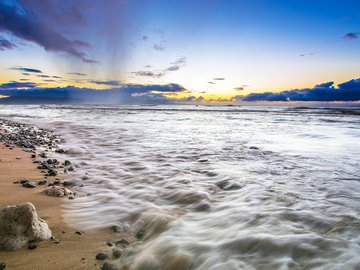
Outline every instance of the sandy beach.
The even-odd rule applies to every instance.
[[[47,222],[54,238],[59,241],[59,243],[53,239],[36,243],[38,248],[31,250],[26,246],[19,250],[13,251],[0,251],[0,261],[6,264],[5,269],[100,269],[104,262],[95,258],[97,253],[102,252],[109,254],[111,259],[112,249],[105,243],[116,239],[120,236],[107,228],[102,230],[92,231],[83,230],[78,224],[70,224],[63,219],[62,212],[63,206],[68,198],[66,197],[61,198],[48,196],[42,193],[46,186],[38,186],[35,188],[26,188],[19,184],[14,184],[14,181],[25,178],[31,181],[37,182],[44,179],[44,174],[37,168],[37,164],[34,164],[30,154],[19,147],[12,145],[6,147],[4,143],[0,143],[0,208],[10,205],[14,205],[26,202],[31,202],[36,208],[38,215]],[[49,177],[46,178],[50,183],[58,177]]]

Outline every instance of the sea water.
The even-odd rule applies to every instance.
[[[79,188],[80,196],[66,205],[65,218],[88,228],[108,227],[115,224],[138,235],[140,241],[123,261],[137,269],[360,269],[360,109],[267,107],[165,106],[65,106],[50,105],[46,106],[0,106],[0,117],[31,124],[53,130],[65,140],[61,146],[68,152],[64,156],[74,163],[76,171],[71,177],[82,183],[83,187]]]

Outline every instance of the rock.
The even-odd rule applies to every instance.
[[[112,255],[116,258],[120,258],[122,253],[120,249],[114,249],[112,253]]]
[[[47,154],[43,152],[43,154],[42,152],[39,156],[42,158],[47,158]]]
[[[37,248],[37,245],[35,243],[31,243],[28,245],[28,249],[32,250]]]
[[[26,188],[36,188],[37,184],[34,182],[25,182],[27,183],[23,183],[22,186]]]
[[[110,242],[106,242],[106,245],[110,247],[114,246],[112,245],[114,244]]]
[[[32,158],[36,158],[36,154],[32,154],[31,157]]]
[[[102,267],[102,270],[119,270],[119,268],[115,265],[111,263],[107,262],[105,262]]]
[[[82,232],[80,231],[75,231],[76,234],[81,235],[82,235]]]
[[[0,270],[2,270],[6,268],[6,266],[5,262],[0,262]]]
[[[65,160],[64,163],[65,166],[67,166],[71,165],[71,162],[69,160]]]
[[[8,206],[4,208],[0,209],[0,249],[9,250],[15,250],[21,248],[26,245],[31,241],[46,240],[50,239],[51,235],[51,232],[46,222],[39,217],[33,204],[28,202],[23,204]]]
[[[49,182],[45,179],[46,180],[42,180],[38,181],[38,185],[44,185],[48,183]]]
[[[50,196],[61,197],[62,197],[73,194],[72,193],[71,190],[68,189],[64,187],[58,186],[49,186],[42,192],[45,194]]]
[[[120,240],[115,242],[116,247],[117,246],[124,247],[124,248],[128,246],[129,244],[129,242],[127,240],[123,239]]]
[[[108,258],[109,257],[108,254],[101,252],[97,254],[96,257],[97,260],[104,260]]]
[[[25,179],[21,179],[20,178],[19,183],[22,184],[29,182],[29,180]]]
[[[49,169],[48,172],[48,176],[56,176],[57,175],[57,171],[53,169]]]

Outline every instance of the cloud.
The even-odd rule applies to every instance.
[[[16,88],[8,87],[12,85],[1,84],[0,87],[0,95],[9,96],[9,98],[3,99],[0,100],[1,103],[14,104],[79,104],[87,103],[98,104],[164,104],[173,103],[175,99],[168,98],[164,94],[186,92],[185,88],[177,84],[155,85],[124,84],[116,88],[104,90],[99,90],[88,88],[79,88],[70,86],[62,88],[40,88],[36,87],[24,90],[16,90]]]
[[[165,48],[163,44],[154,44],[153,46],[153,50],[154,49],[158,51],[163,51]]]
[[[210,81],[207,83],[212,84],[217,84],[215,83]]]
[[[243,91],[245,88],[242,86],[233,88],[235,91]]]
[[[74,72],[70,72],[67,74],[73,75],[82,76],[86,76],[86,74],[82,73]]]
[[[343,39],[352,40],[359,38],[359,34],[360,34],[359,32],[351,32],[347,33],[347,34],[343,36]]]
[[[62,79],[62,77],[58,76],[52,76],[52,78]]]
[[[103,81],[93,80],[89,82],[100,85],[116,86],[118,86],[122,85],[122,82],[120,81],[113,80]]]
[[[131,73],[137,76],[151,77],[155,78],[159,78],[165,75],[164,72],[160,72],[144,71],[135,71],[137,72],[133,72]]]
[[[168,71],[176,71],[180,69],[180,67],[176,65],[175,66],[171,66],[166,69]]]
[[[214,78],[211,80],[225,80],[225,78],[221,77],[216,77],[218,78]]]
[[[1,36],[0,37],[0,51],[3,51],[7,49],[12,49],[18,47],[15,44],[9,41]]]
[[[21,74],[25,75],[30,75],[26,73],[42,73],[42,71],[38,69],[31,68],[27,68],[19,66],[15,66],[15,67],[8,68],[11,70],[17,70],[22,72],[26,72]]]
[[[88,58],[82,49],[91,47],[88,43],[78,40],[72,40],[63,35],[60,31],[54,30],[61,27],[61,24],[65,24],[68,23],[64,20],[57,22],[55,19],[51,20],[51,13],[59,12],[61,4],[59,4],[54,8],[54,2],[43,1],[30,1],[32,0],[16,2],[4,1],[0,2],[0,31],[6,31],[23,40],[33,42],[44,48],[47,52],[65,53],[81,60],[86,63],[97,63],[97,61]],[[61,16],[53,16],[58,18]],[[44,13],[49,12],[50,14]]]
[[[37,75],[37,77],[44,78],[48,78],[52,76],[47,75]]]
[[[149,40],[149,37],[145,35],[141,38],[143,39],[141,40],[147,42],[145,41]]]
[[[29,88],[33,88],[37,86],[37,84],[32,82],[23,82],[11,81],[11,82],[0,84],[0,89],[8,90],[19,89]]]
[[[338,88],[333,87],[333,82],[329,82],[316,85],[314,88],[299,89],[283,91],[278,93],[267,92],[263,93],[253,93],[242,97],[238,97],[237,100],[246,101],[321,101],[360,101],[360,79],[354,79],[340,84],[339,83]]]
[[[186,64],[186,59],[187,61],[186,57],[180,57],[180,58],[170,64],[177,65],[178,65],[182,66]]]

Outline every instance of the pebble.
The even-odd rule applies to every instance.
[[[44,185],[48,183],[48,181],[46,180],[40,180],[39,182],[38,180],[38,185]]]
[[[4,262],[0,262],[0,270],[2,270],[6,268],[6,263]]]
[[[114,246],[112,245],[114,244],[110,242],[106,242],[106,245],[110,247]]]
[[[32,250],[37,248],[37,245],[35,243],[31,243],[28,245],[28,249]]]
[[[26,188],[36,188],[37,184],[34,182],[25,182],[27,183],[23,183],[22,186]]]
[[[112,253],[112,255],[116,258],[120,258],[122,253],[120,249],[114,249]]]
[[[109,257],[108,254],[101,252],[97,254],[96,257],[97,260],[104,260],[108,258]]]
[[[115,265],[111,263],[107,262],[105,262],[102,267],[102,270],[119,270],[119,268]]]
[[[81,235],[82,235],[82,232],[79,231],[75,231],[76,234]]]
[[[126,247],[130,244],[129,243],[127,240],[123,239],[116,241],[115,244],[117,246]]]

